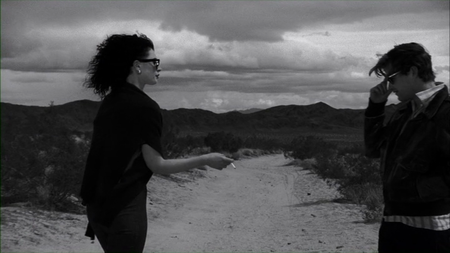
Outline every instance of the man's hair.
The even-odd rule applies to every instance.
[[[370,70],[369,75],[373,72],[378,76],[385,76],[392,73],[385,73],[384,70],[388,65],[391,65],[394,73],[398,71],[402,74],[405,74],[409,72],[410,68],[414,66],[418,69],[418,75],[424,82],[433,81],[435,80],[435,73],[433,72],[432,65],[431,56],[423,46],[414,42],[410,42],[412,43],[408,43],[397,45],[387,53],[382,56],[374,67]]]
[[[130,68],[135,60],[141,58],[145,58],[150,49],[154,50],[154,44],[146,35],[137,33],[133,35],[120,34],[116,34],[109,36],[101,43],[97,47],[97,53],[89,63],[87,73],[88,75],[84,82],[84,86],[90,88],[94,88],[94,93],[98,95],[103,99],[109,91],[115,87],[124,83],[130,73]]]

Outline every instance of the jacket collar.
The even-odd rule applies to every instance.
[[[445,100],[450,100],[450,99],[447,86],[444,86],[444,88],[437,92],[436,96],[433,99],[425,110],[424,113],[426,117],[431,118],[435,115],[442,104]]]
[[[450,99],[449,95],[448,88],[447,86],[444,86],[444,88],[437,92],[435,96],[423,113],[427,118],[432,118],[437,112],[441,105],[445,100]],[[398,111],[401,112],[405,112],[407,109],[411,114],[412,112],[412,105],[413,101],[405,101],[407,102],[403,102],[398,105]]]

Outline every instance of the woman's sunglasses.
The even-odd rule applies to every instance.
[[[159,67],[160,63],[160,59],[156,58],[152,58],[154,59],[137,59],[138,61],[143,62],[151,62],[153,65],[154,66],[157,68]]]

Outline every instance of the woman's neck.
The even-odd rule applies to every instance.
[[[137,78],[137,77],[133,75],[129,75],[126,80],[129,83],[133,85],[142,90],[143,90],[145,85],[140,83]]]

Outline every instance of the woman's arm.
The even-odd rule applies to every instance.
[[[180,159],[171,159],[165,160],[158,152],[145,143],[142,147],[142,151],[143,157],[147,166],[153,173],[166,175],[180,172],[204,166],[206,165],[216,169],[220,170],[228,166],[234,160],[229,158],[228,158],[221,154],[217,153],[212,153],[190,158]]]

